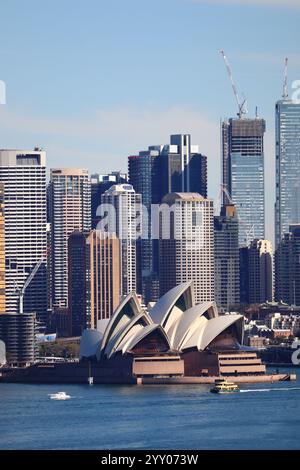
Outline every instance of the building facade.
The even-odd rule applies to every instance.
[[[35,314],[29,313],[25,313],[21,314],[18,313],[14,314],[6,314],[0,315],[0,338],[5,344],[7,363],[20,366],[28,365],[34,362],[36,355],[36,341],[37,323]]]
[[[300,305],[300,224],[294,224],[289,227],[289,232],[284,235],[276,250],[275,257],[275,297],[277,301],[281,301],[293,306]]]
[[[139,155],[128,156],[128,167],[129,183],[133,185],[135,191],[142,195],[142,201],[147,209],[148,217],[148,238],[142,239],[140,243],[141,268],[141,290],[145,302],[157,300],[159,296],[158,273],[159,269],[158,240],[151,235],[151,204],[160,204],[166,194],[174,192],[199,192],[203,197],[207,197],[207,157],[200,153],[199,146],[191,144],[191,136],[187,134],[179,134],[170,136],[170,144],[164,145],[149,146],[148,150],[139,152]]]
[[[118,185],[114,185],[110,188],[102,195],[101,199],[103,211],[103,215],[107,214],[108,218],[102,228],[111,236],[115,234],[119,240],[120,246],[120,274],[121,292],[123,296],[133,291],[137,291],[137,239],[140,238],[142,228],[141,213],[141,206],[142,200],[140,194],[136,193],[132,185],[128,184],[122,184]]]
[[[276,193],[275,216],[275,238],[277,247],[285,233],[288,233],[290,224],[291,225],[300,223],[300,103],[287,99],[276,102],[275,121],[276,145]]]
[[[239,251],[239,226],[235,205],[227,205],[222,207],[220,216],[214,216],[214,243],[215,273],[215,299],[217,306],[227,310],[240,303],[240,274]]]
[[[240,267],[241,303],[252,304],[259,304],[273,300],[273,255],[271,242],[267,240],[254,239],[248,247],[242,247],[240,250]]]
[[[240,119],[230,119],[222,122],[222,180],[223,186],[227,191],[230,198],[224,193],[223,203],[233,202],[236,205],[239,219],[239,243],[241,247],[248,244],[255,238],[265,239],[265,209],[264,186],[264,144],[265,122],[263,119]]]
[[[67,308],[68,302],[68,239],[70,235],[74,230],[83,231],[90,230],[91,225],[90,192],[90,182],[88,170],[82,169],[51,169],[50,175],[49,198],[50,196],[49,207],[51,226],[51,256],[52,268],[51,272],[52,284],[52,307]]]
[[[98,320],[109,319],[120,301],[121,292],[120,285],[120,247],[119,240],[114,236],[109,237],[103,232],[93,230],[85,233],[76,231],[70,235],[68,243],[68,262],[69,274],[68,279],[69,289],[68,315],[69,319],[69,336],[81,336],[83,329],[96,329]]]
[[[46,322],[47,316],[47,281],[46,268],[47,264],[46,203],[46,153],[38,148],[32,151],[18,150],[0,150],[0,183],[4,184],[5,248],[6,313],[19,313],[19,299],[17,290],[22,289],[28,277],[36,265],[40,263],[39,269],[25,291],[24,298],[24,312],[36,313],[38,320]]]
[[[117,172],[118,171],[107,174],[102,174],[96,173],[91,175],[91,228],[95,230],[100,219],[97,215],[97,210],[101,202],[101,197],[104,192],[109,189],[112,185],[119,184],[125,184],[128,182],[127,173]]]
[[[214,233],[213,200],[203,198],[199,193],[173,193],[166,195],[163,199],[164,208],[160,214],[159,243],[159,252],[160,268],[159,272],[160,286],[160,295],[164,295],[167,291],[180,284],[190,280],[194,281],[195,303],[214,300]]]
[[[4,185],[0,183],[0,314],[4,314],[6,310],[5,299],[5,235],[4,204]]]

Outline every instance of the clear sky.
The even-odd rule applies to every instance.
[[[0,148],[32,148],[37,145],[47,150],[48,166],[79,166],[102,172],[127,169],[127,156],[154,144],[168,143],[170,133],[191,132],[193,140],[209,158],[209,190],[212,197],[217,197],[220,179],[220,147],[219,124],[220,118],[234,116],[237,112],[231,88],[219,50],[224,49],[230,61],[240,94],[244,93],[248,101],[249,116],[253,116],[256,105],[260,116],[267,120],[266,151],[267,234],[271,238],[273,231],[274,175],[274,103],[282,96],[283,62],[285,56],[289,56],[289,84],[300,77],[300,0],[84,0],[53,0],[49,1],[25,0],[2,0],[0,14],[0,80],[5,81],[7,89],[7,105],[0,105]]]

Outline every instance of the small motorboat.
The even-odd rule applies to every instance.
[[[64,392],[56,392],[58,393],[50,394],[50,399],[57,400],[66,400],[71,398],[72,397]]]
[[[230,382],[225,379],[218,379],[216,380],[215,381],[215,385],[210,390],[210,392],[215,393],[221,394],[230,393],[235,393],[240,392],[239,386],[236,384],[232,382]]]

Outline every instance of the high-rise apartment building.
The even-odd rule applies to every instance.
[[[240,259],[241,299],[241,303],[252,304],[258,304],[273,300],[273,259],[272,246],[269,240],[255,239],[254,238],[248,247],[242,247],[240,250]]]
[[[40,263],[39,269],[25,291],[24,300],[24,313],[36,313],[38,320],[46,322],[47,312],[47,287],[46,264],[47,243],[46,224],[46,153],[38,148],[33,151],[17,150],[0,150],[0,183],[4,184],[5,246],[5,257],[6,265],[5,272],[6,294],[6,313],[19,313],[19,301],[17,289],[22,289],[28,276],[36,265]]]
[[[264,239],[265,233],[265,210],[264,187],[264,144],[265,120],[256,118],[254,119],[238,118],[240,119],[230,119],[222,122],[222,180],[224,188],[228,191],[231,201],[228,200],[228,196],[224,193],[223,203],[233,202],[236,205],[239,219],[239,243],[241,247],[248,244],[255,238]]]
[[[0,314],[4,314],[6,306],[5,303],[5,234],[4,203],[4,185],[0,183]]]
[[[141,195],[136,193],[132,185],[128,184],[122,184],[118,185],[114,185],[105,192],[101,198],[102,205],[105,205],[103,215],[108,214],[108,223],[107,227],[103,227],[108,233],[116,235],[119,240],[120,246],[120,264],[121,291],[122,295],[126,295],[131,292],[137,290],[137,252],[136,248],[138,239],[142,231],[141,222],[142,215],[141,210]]]
[[[118,240],[115,235],[109,236],[104,232],[93,230],[89,232],[81,232],[75,231],[70,235],[68,243],[68,262],[69,274],[68,278],[69,290],[68,315],[69,315],[69,335],[80,336],[84,328],[96,328],[99,320],[110,318],[120,301],[121,292],[120,287],[120,245]]]
[[[277,247],[285,233],[288,233],[290,224],[291,225],[300,223],[300,102],[285,99],[277,102],[275,115],[276,151],[276,193],[275,216],[275,238]]]
[[[160,278],[160,295],[164,294],[173,287],[189,280],[194,280],[195,303],[214,300],[214,229],[213,200],[203,198],[199,193],[170,193],[163,198],[164,207],[160,214],[159,242]]]
[[[277,247],[275,255],[275,297],[277,301],[282,301],[290,305],[300,305],[300,224],[294,224],[289,227],[289,231],[283,237]]]
[[[51,169],[50,178],[49,195],[50,199],[49,203],[49,207],[51,227],[51,256],[52,267],[51,271],[52,289],[52,305],[61,308],[67,308],[68,298],[68,239],[71,233],[75,230],[82,231],[89,231],[91,226],[90,193],[90,182],[88,170],[82,169],[60,168],[62,169]]]
[[[214,237],[215,279],[215,300],[218,306],[227,310],[240,303],[240,274],[239,251],[239,226],[235,205],[227,205],[222,207],[220,215],[214,217]]]

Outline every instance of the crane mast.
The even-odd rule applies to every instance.
[[[282,97],[284,100],[288,99],[288,58],[285,58],[284,76],[283,91]]]
[[[231,84],[235,98],[238,108],[238,112],[237,114],[240,119],[247,113],[246,106],[246,99],[244,99],[241,103],[238,93],[237,88],[235,84],[232,72],[226,55],[225,54],[224,50],[219,51],[223,57],[225,65]]]

